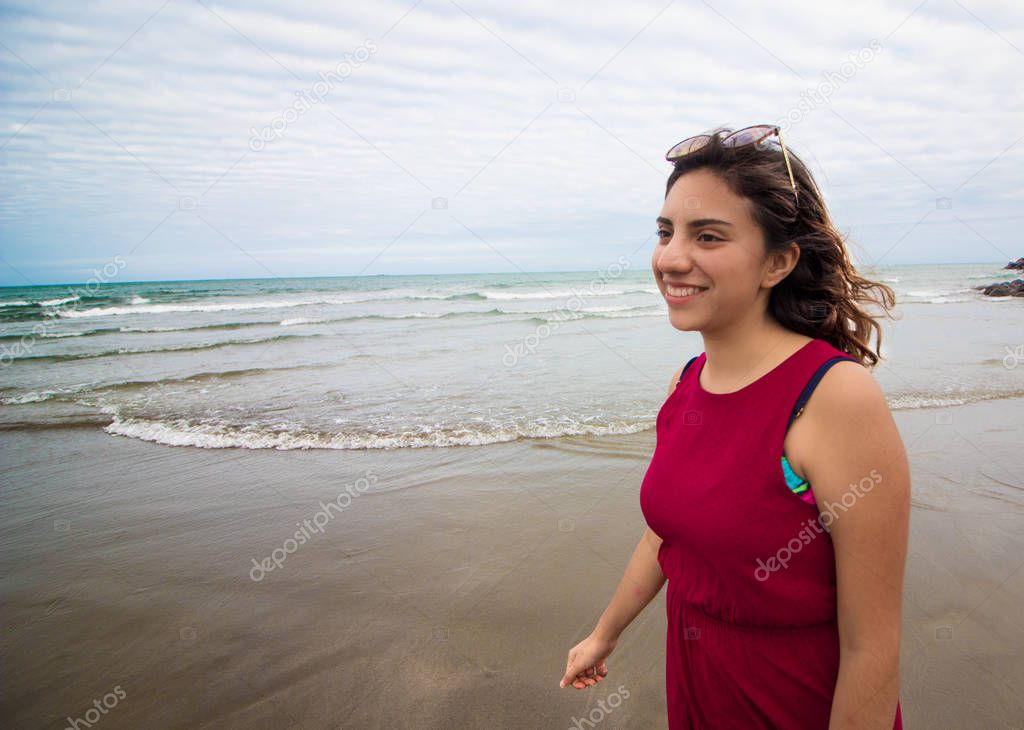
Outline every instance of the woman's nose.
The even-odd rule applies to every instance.
[[[658,261],[658,266],[661,271],[677,271],[682,272],[689,271],[693,266],[692,249],[682,237],[673,236],[662,248]]]

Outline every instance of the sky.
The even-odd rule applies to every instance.
[[[445,0],[358,3],[167,0],[81,3],[57,1],[0,3],[0,286],[84,282],[105,269],[131,281],[253,277],[599,270],[627,256],[634,268],[649,267],[669,166],[664,151],[683,138],[720,126],[779,123],[788,146],[810,166],[857,265],[989,262],[1001,265],[1024,254],[1020,229],[1024,219],[1024,7],[1018,2],[916,0],[879,2],[576,2]]]

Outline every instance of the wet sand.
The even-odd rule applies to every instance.
[[[568,649],[587,634],[611,596],[644,526],[637,493],[654,445],[654,432],[606,438],[567,438],[459,448],[352,451],[205,450],[160,446],[80,428],[0,432],[4,609],[2,724],[10,728],[66,727],[137,728],[576,728],[664,728],[664,590],[626,631],[610,659],[608,680],[585,691],[557,688]],[[1024,426],[1024,398],[894,413],[912,460],[914,498],[904,609],[901,700],[906,728],[1024,728],[1024,489],[1017,460]]]

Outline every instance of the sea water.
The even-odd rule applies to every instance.
[[[0,429],[60,426],[101,427],[111,434],[181,446],[206,447],[351,449],[466,446],[529,438],[629,433],[653,428],[673,371],[703,349],[700,333],[674,330],[651,271],[624,266],[591,272],[344,277],[64,285],[0,289]],[[893,409],[928,408],[1024,395],[1024,298],[987,298],[972,287],[1016,277],[997,264],[882,266],[860,273],[895,289],[897,321],[883,320],[882,364],[873,370]]]

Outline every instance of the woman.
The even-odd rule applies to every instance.
[[[647,525],[615,594],[590,636],[571,649],[561,685],[582,689],[602,681],[621,632],[667,583],[666,686],[669,728],[794,728],[902,728],[898,698],[902,595],[909,517],[909,469],[904,447],[883,394],[868,370],[880,361],[881,327],[859,304],[877,301],[887,316],[896,299],[891,289],[857,275],[808,168],[785,148],[779,128],[759,125],[734,133],[721,129],[680,142],[666,156],[673,162],[651,265],[675,329],[701,332],[705,351],[676,371],[657,419],[657,444],[639,493]],[[868,345],[874,329],[876,351]]]

